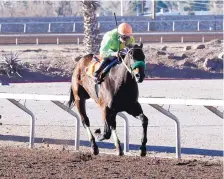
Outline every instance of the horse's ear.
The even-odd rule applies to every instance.
[[[140,43],[140,47],[142,48],[143,47],[143,43],[141,41]]]

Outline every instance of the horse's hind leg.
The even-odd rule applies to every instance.
[[[123,151],[119,140],[116,133],[116,114],[107,107],[106,106],[103,110],[103,118],[105,121],[104,127],[104,131],[103,134],[96,132],[98,133],[94,132],[98,135],[98,140],[101,141],[106,139],[110,139],[112,133],[115,142],[115,146],[117,150],[119,156],[123,155]]]
[[[120,141],[118,138],[116,131],[116,115],[112,115],[111,118],[111,123],[112,135],[114,139],[114,143],[117,151],[117,155],[121,156],[124,155],[123,150],[121,146]]]
[[[95,141],[95,138],[92,133],[90,129],[90,124],[89,119],[86,113],[85,102],[86,100],[85,95],[86,91],[82,88],[84,87],[79,86],[77,91],[75,90],[73,90],[75,102],[78,110],[80,114],[82,122],[84,127],[87,131],[87,132],[89,139],[90,143],[91,141],[92,152],[94,155],[98,155],[99,152],[98,147]]]

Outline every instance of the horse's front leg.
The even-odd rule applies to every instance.
[[[97,139],[100,141],[102,141],[106,139],[110,139],[111,135],[111,110],[107,107],[106,106],[103,110],[103,114],[104,126],[104,131],[102,135],[101,132],[98,128],[95,132],[96,135],[97,133]]]
[[[140,154],[141,156],[145,156],[146,155],[146,151],[147,135],[148,119],[143,113],[138,116],[136,117],[139,118],[142,122],[143,132],[142,141],[141,139],[142,144],[140,148]]]
[[[142,121],[143,133],[141,141],[140,153],[141,156],[145,156],[146,154],[146,150],[147,136],[148,120],[148,118],[144,115],[141,105],[137,102],[130,106],[130,107],[127,111],[128,113],[132,115],[136,118],[140,119]]]
[[[116,114],[113,114],[111,117],[111,123],[112,135],[114,139],[114,143],[117,151],[117,155],[121,156],[124,155],[123,150],[121,146],[120,141],[118,138],[116,131]]]

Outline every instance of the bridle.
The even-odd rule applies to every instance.
[[[134,76],[137,81],[137,78],[134,74],[133,72],[134,68],[130,67],[129,68],[125,62],[124,63],[124,58],[120,57],[121,60],[123,64],[129,73],[133,76]],[[134,59],[133,56],[132,54],[131,56],[131,53],[134,48],[129,48],[129,49],[125,56],[128,55],[129,55],[129,60],[130,58],[134,61],[137,61],[137,60]],[[140,61],[136,62],[135,63],[135,64],[131,66],[134,66],[138,65],[136,63],[141,63],[139,64],[142,65],[143,65],[143,63],[145,68],[145,63],[143,61]]]

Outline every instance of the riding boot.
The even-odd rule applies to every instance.
[[[108,61],[109,60],[105,59],[104,60],[100,65],[99,69],[94,73],[94,76],[97,80],[99,76],[99,74],[104,68],[105,68],[108,63]]]

